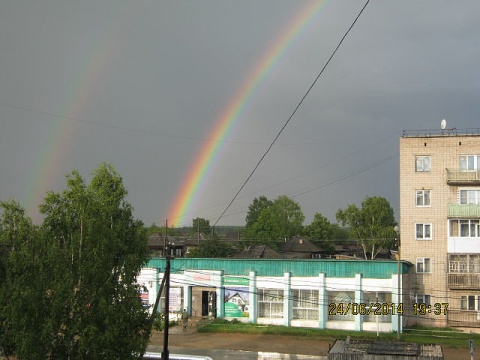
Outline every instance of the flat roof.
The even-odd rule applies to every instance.
[[[475,128],[461,129],[451,128],[449,129],[430,129],[408,130],[403,130],[403,134],[402,137],[408,137],[406,138],[415,137],[423,138],[428,137],[446,137],[469,136],[480,136],[480,128]]]

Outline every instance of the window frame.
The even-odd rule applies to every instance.
[[[459,204],[466,205],[470,204],[474,204],[479,205],[480,203],[480,189],[460,189],[459,192]]]
[[[466,171],[464,172],[472,171],[476,171],[480,170],[480,155],[476,154],[461,154],[459,160],[459,167],[461,171]],[[469,160],[471,159],[472,161]]]
[[[284,317],[283,310],[284,312],[284,301],[285,293],[283,289],[265,288],[257,288],[258,294],[257,301],[258,311],[259,317],[265,318],[276,319],[280,319]]]
[[[430,172],[431,170],[431,156],[429,155],[418,155],[416,156],[415,157],[415,172]]]
[[[415,303],[418,304],[424,303],[426,306],[430,306],[431,304],[431,295],[427,294],[415,294]]]
[[[466,295],[461,295],[460,298],[460,310],[465,311],[479,311],[480,309],[480,296],[478,295],[473,295],[470,294]]]
[[[318,289],[291,289],[292,303],[292,320],[313,320],[317,321],[319,318],[319,293]]]
[[[417,207],[430,207],[431,205],[431,190],[427,189],[422,189],[420,190],[416,190],[416,196],[415,203]],[[421,203],[419,203],[419,199],[421,199]],[[426,200],[428,200],[428,204],[427,205]]]
[[[417,257],[416,259],[416,263],[415,267],[416,273],[421,274],[431,274],[432,272],[432,262],[433,264],[432,258],[424,257]],[[423,266],[422,267],[422,271],[419,271],[419,265]],[[426,271],[426,269],[428,266],[428,271]]]
[[[429,241],[433,239],[433,227],[432,223],[415,223],[415,238],[416,240],[425,241]],[[422,237],[419,237],[418,234],[418,226],[422,226]],[[429,229],[429,237],[426,236],[426,230],[427,226]]]

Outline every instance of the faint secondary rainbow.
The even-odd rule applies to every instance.
[[[134,12],[132,7],[125,7],[117,10],[120,16],[114,18],[110,23],[106,24],[101,34],[91,45],[88,51],[84,52],[85,56],[79,57],[71,67],[78,70],[77,74],[66,89],[62,89],[57,93],[65,98],[60,102],[61,107],[50,115],[55,118],[51,129],[49,138],[42,149],[37,155],[37,165],[34,171],[34,175],[29,182],[25,208],[32,218],[37,222],[38,206],[42,203],[47,192],[51,190],[54,183],[58,181],[59,177],[64,181],[64,176],[74,170],[77,164],[65,165],[67,159],[70,155],[71,143],[80,123],[76,119],[81,118],[85,110],[98,94],[98,89],[108,71],[107,70],[117,56],[123,40],[122,36],[129,23],[127,18]]]
[[[260,87],[265,81],[294,43],[316,18],[329,0],[310,2],[300,10],[275,41],[267,50],[255,65],[244,83],[239,89],[216,121],[208,140],[204,143],[182,183],[167,218],[171,226],[178,226],[185,222],[184,218],[189,214],[192,204],[217,160],[226,141],[231,134],[242,113],[246,108]]]

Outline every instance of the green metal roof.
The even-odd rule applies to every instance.
[[[224,275],[248,275],[250,271],[256,271],[258,276],[283,276],[284,273],[291,273],[291,276],[306,277],[313,277],[317,276],[321,273],[325,273],[327,277],[353,277],[357,274],[361,274],[365,278],[371,278],[384,279],[391,278],[392,274],[397,274],[398,262],[391,260],[347,260],[325,259],[288,260],[282,259],[240,259],[198,258],[179,258],[171,260],[171,265],[172,273],[179,272],[186,270],[224,270]],[[153,258],[147,263],[146,267],[160,269],[162,272],[166,265],[166,258]],[[403,260],[401,263],[401,273],[406,274],[412,264]]]

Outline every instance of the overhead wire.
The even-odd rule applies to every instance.
[[[232,199],[212,226],[215,226],[218,222],[228,210],[243,189],[252,177],[274,145],[280,136],[288,125],[303,103],[306,98],[314,87],[326,69],[349,33],[351,31],[371,0],[367,0],[362,8],[335,48],[323,67],[305,93],[301,98],[299,102],[296,106],[293,111],[272,141],[265,152],[263,154],[239,189],[235,194]]]
[[[356,314],[339,314],[337,310],[333,309],[333,304],[337,305],[341,303],[333,301],[329,292],[354,292],[363,288],[355,284],[344,289],[336,289],[329,287],[325,288],[326,295],[323,302],[316,300],[306,299],[305,297],[292,295],[296,290],[317,291],[320,289],[311,288],[307,289],[301,289],[297,286],[291,287],[289,295],[269,293],[268,298],[279,303],[283,303],[284,299],[295,302],[301,300],[302,304],[313,305],[309,307],[293,306],[293,307],[310,310],[318,310],[318,306],[324,306],[329,308],[329,312],[335,313],[341,318],[346,319],[349,315],[356,316]],[[253,294],[258,296],[265,293],[265,291],[284,291],[287,284],[282,277],[278,277],[278,280],[272,277],[268,277],[268,283],[278,285],[274,287],[257,287],[255,291],[251,292],[248,286],[232,285],[215,286],[216,289],[233,290],[238,290],[246,294]],[[401,303],[403,307],[401,316],[405,319],[417,319],[421,318],[424,321],[435,322],[441,320],[439,315],[423,315],[417,308],[417,314],[414,314],[413,305],[416,301],[412,302],[408,308],[405,301]],[[172,288],[176,285],[189,286],[195,286],[207,288],[212,286],[211,282],[193,281],[195,282],[178,279],[172,280]],[[389,286],[376,286],[376,291],[364,291],[364,295],[378,292],[382,294],[392,294],[392,290],[397,290]],[[388,309],[391,308],[392,301],[375,300],[372,299],[363,301],[369,308],[373,305],[376,309],[378,303],[383,306],[383,304],[389,304]],[[441,309],[441,315],[453,309],[449,306],[445,307],[447,303],[443,303]],[[195,273],[205,275],[205,272],[200,270],[190,270],[189,268],[188,273]],[[174,268],[173,270],[178,274],[186,271],[181,268]],[[450,324],[457,323],[462,324],[459,320],[449,319]],[[434,303],[439,303],[444,300],[431,301],[432,307],[435,311]],[[234,276],[248,281],[250,279],[246,276]],[[391,316],[393,314],[383,314],[384,309],[380,309],[381,315]],[[461,298],[448,297],[446,300],[459,299]],[[313,281],[304,281],[311,284],[316,283]],[[402,293],[402,298],[410,295]],[[399,304],[395,303],[395,313]],[[370,314],[370,316],[380,316],[380,315]],[[436,299],[443,298],[437,296]],[[223,275],[216,274],[218,277]],[[352,300],[351,304],[356,303]],[[452,310],[461,310],[455,308]],[[412,315],[407,314],[412,312]]]

